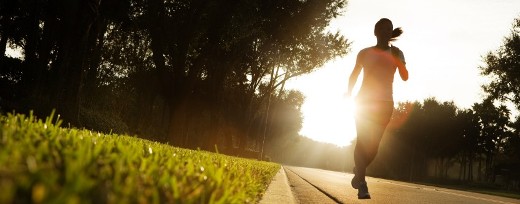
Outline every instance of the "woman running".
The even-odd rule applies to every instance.
[[[408,71],[405,65],[404,53],[398,48],[389,43],[397,39],[403,32],[401,28],[393,29],[393,24],[388,18],[381,18],[375,25],[374,33],[377,39],[377,45],[363,49],[358,53],[355,65],[349,79],[347,95],[351,97],[353,88],[362,69],[363,71],[363,80],[359,92],[355,99],[356,103],[356,112],[355,116],[357,135],[357,141],[354,152],[354,159],[355,163],[354,172],[355,175],[351,182],[353,188],[358,189],[358,199],[370,199],[370,196],[365,178],[366,169],[374,159],[377,153],[379,145],[385,130],[390,120],[393,110],[393,81],[396,70],[398,70],[400,76],[403,81],[408,80]]]

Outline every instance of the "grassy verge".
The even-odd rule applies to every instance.
[[[63,128],[59,127],[60,122],[52,116],[43,121],[30,116],[8,114],[0,117],[0,190],[0,203],[162,203],[253,203],[257,201],[280,166],[277,164],[244,159],[206,152],[189,150],[122,135],[107,135],[85,130]]]

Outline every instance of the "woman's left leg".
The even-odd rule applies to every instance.
[[[365,150],[365,158],[366,166],[368,167],[376,157],[379,147],[380,143],[385,132],[387,126],[391,118],[393,111],[393,102],[387,101],[378,101],[373,105],[374,109],[373,108],[374,112],[372,112],[370,121],[372,129],[370,136],[366,138],[365,145],[366,143]]]

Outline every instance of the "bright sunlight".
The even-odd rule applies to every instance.
[[[352,101],[346,98],[342,99],[334,97],[324,97],[315,101],[310,100],[306,103],[302,107],[305,120],[304,121],[303,127],[300,133],[304,136],[308,137],[312,136],[312,139],[324,142],[335,144],[339,146],[348,146],[355,137],[356,133],[353,114],[354,108]]]
[[[330,143],[340,146],[349,146],[356,136],[356,132],[354,118],[354,104],[351,98],[347,98],[345,95],[347,88],[348,71],[345,59],[332,60],[323,68],[309,75],[304,76],[292,81],[288,84],[291,88],[296,87],[307,95],[305,102],[302,107],[302,111],[304,119],[302,128],[300,134],[318,141]]]

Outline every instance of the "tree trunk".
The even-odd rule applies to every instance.
[[[164,1],[152,0],[148,1],[146,14],[151,21],[147,28],[151,39],[150,45],[152,52],[152,59],[156,68],[152,71],[153,85],[150,91],[159,95],[164,99],[167,107],[169,107],[168,116],[162,117],[169,120],[165,123],[168,137],[167,140],[177,146],[186,147],[188,142],[188,126],[187,121],[186,105],[183,101],[185,96],[181,90],[183,78],[182,71],[179,77],[168,70],[173,69],[175,74],[175,69],[184,70],[183,64],[185,57],[182,53],[174,57],[171,67],[166,65],[166,56],[172,53],[167,53],[166,45],[169,43],[165,38],[165,8]],[[180,45],[183,54],[187,48],[181,47],[188,42],[181,42]],[[151,87],[146,85],[143,84],[144,87]]]
[[[53,86],[53,84],[57,86],[55,82],[59,76],[50,77],[49,67],[54,65],[50,65],[51,59],[51,54],[54,48],[53,47],[57,45],[57,36],[60,31],[59,24],[55,14],[53,15],[48,14],[44,16],[44,25],[41,38],[37,52],[38,56],[36,65],[38,69],[38,73],[36,75],[35,83],[33,89],[34,96],[36,100],[42,101],[46,101],[49,103],[53,102],[52,98],[55,93],[51,92],[59,89]],[[56,63],[56,59],[52,59],[53,63]]]
[[[465,166],[466,156],[463,151],[461,158],[459,159],[461,159],[459,165],[459,175],[458,179],[459,181],[463,181],[465,177],[466,170]]]
[[[59,112],[62,112],[65,119],[75,125],[80,125],[79,117],[79,113],[81,90],[83,83],[84,67],[86,57],[87,41],[89,35],[91,31],[91,27],[98,15],[98,9],[100,4],[100,0],[79,0],[75,2],[70,2],[70,10],[68,10],[68,17],[65,23],[65,31],[69,31],[64,36],[64,40],[59,53],[60,57],[57,73],[59,78],[58,87],[59,90],[56,98],[56,102]]]
[[[438,159],[433,160],[435,161],[434,164],[435,162],[434,171],[434,177],[437,177],[438,179],[438,165],[439,167],[438,163]]]
[[[93,31],[88,38],[88,43],[91,47],[88,48],[90,59],[87,68],[86,66],[85,88],[91,92],[99,85],[98,74],[102,56],[102,51],[104,44],[104,38],[106,30],[108,25],[107,21],[103,18],[98,18],[94,24]]]
[[[0,34],[0,53],[1,53],[0,57],[7,56],[5,55],[6,53],[7,41],[8,37],[4,34],[6,33],[4,32]]]
[[[448,174],[450,159],[448,158],[446,159],[445,160],[444,171],[444,175],[445,179],[449,179]]]
[[[473,181],[473,156],[470,156],[468,159],[468,167],[467,180],[471,182]]]
[[[414,178],[414,173],[415,159],[416,149],[415,144],[412,148],[412,154],[409,156],[411,156],[410,158],[409,175],[409,181],[412,182]]]
[[[481,172],[482,168],[482,159],[480,156],[479,158],[478,170],[477,179],[478,181],[482,181],[482,170]]]
[[[490,182],[494,182],[494,175],[493,160],[494,158],[492,153],[488,153],[490,154],[486,155],[486,180]]]

